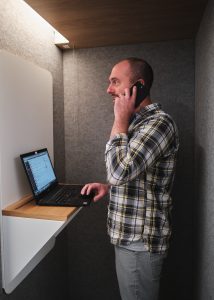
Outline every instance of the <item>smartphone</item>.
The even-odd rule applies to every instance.
[[[136,85],[137,89],[135,104],[135,108],[137,108],[140,104],[146,97],[148,95],[148,91],[144,84],[142,82],[138,81],[130,88],[130,95],[132,95],[134,85],[135,87]]]

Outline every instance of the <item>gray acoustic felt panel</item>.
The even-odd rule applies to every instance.
[[[151,94],[153,101],[161,103],[164,110],[171,114],[178,125],[180,136],[180,147],[175,184],[173,192],[174,201],[173,218],[173,233],[171,247],[165,268],[161,291],[163,299],[170,299],[173,292],[173,299],[190,299],[192,291],[192,241],[193,232],[192,227],[192,210],[194,199],[194,95],[194,41],[190,40],[166,42],[88,49],[69,51],[64,52],[64,68],[65,116],[65,166],[67,182],[84,183],[94,181],[101,181],[105,182],[106,178],[104,155],[105,146],[110,134],[113,118],[113,106],[111,97],[106,94],[108,79],[112,66],[121,59],[132,56],[142,57],[150,63],[154,70],[154,83]],[[102,224],[106,218],[107,199],[96,207],[85,212],[75,222],[77,223],[75,232],[70,229],[69,234],[77,235],[81,240],[83,249],[90,249],[94,254],[92,260],[84,261],[84,266],[78,257],[74,274],[70,274],[71,282],[71,291],[77,294],[79,289],[72,285],[73,280],[78,287],[78,281],[75,281],[76,272],[80,277],[84,269],[87,278],[91,277],[91,284],[94,288],[94,275],[88,272],[92,263],[96,269],[96,262],[98,262],[111,251],[109,246],[99,251],[99,241],[103,240],[103,244],[107,244],[106,226]],[[108,284],[104,281],[100,288],[107,296],[108,285],[114,290],[115,283],[112,279]],[[108,271],[103,264],[97,272],[103,274]],[[110,256],[109,264],[113,270],[114,266],[113,257]],[[73,244],[69,240],[69,252],[73,253]],[[85,299],[86,295],[82,289],[80,299]],[[93,226],[96,233],[91,230]],[[94,225],[90,224],[93,219]],[[72,262],[69,268],[72,269]],[[114,299],[118,299],[116,295]]]
[[[195,289],[195,299],[203,300],[206,299],[214,299],[214,288],[213,284],[214,278],[214,193],[214,118],[214,2],[210,0],[204,14],[196,40],[196,67],[195,76],[196,80],[195,87],[195,111],[196,109],[195,126],[195,184],[196,188],[193,208],[194,214],[194,229],[195,241],[193,250],[194,258],[194,269],[195,279],[194,283]]]

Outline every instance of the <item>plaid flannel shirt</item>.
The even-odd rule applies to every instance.
[[[110,199],[108,207],[108,218],[107,222],[108,230],[112,243],[116,245],[129,245],[131,242],[142,241],[149,252],[163,253],[168,249],[171,232],[171,226],[170,215],[172,204],[172,200],[170,195],[174,178],[176,161],[176,156],[179,145],[178,134],[176,126],[174,122],[170,116],[162,111],[160,104],[150,104],[137,113],[132,120],[129,127],[128,134],[120,133],[109,140],[106,146],[105,156],[107,172],[107,180],[111,186],[110,193]]]

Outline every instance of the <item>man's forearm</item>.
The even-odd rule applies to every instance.
[[[128,121],[114,120],[113,126],[111,132],[110,138],[113,138],[116,134],[120,133],[124,133],[127,134],[128,132],[129,123]]]

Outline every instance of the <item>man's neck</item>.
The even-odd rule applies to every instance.
[[[135,112],[137,113],[138,112],[145,107],[151,104],[152,104],[151,98],[148,96],[147,96],[136,109]]]

